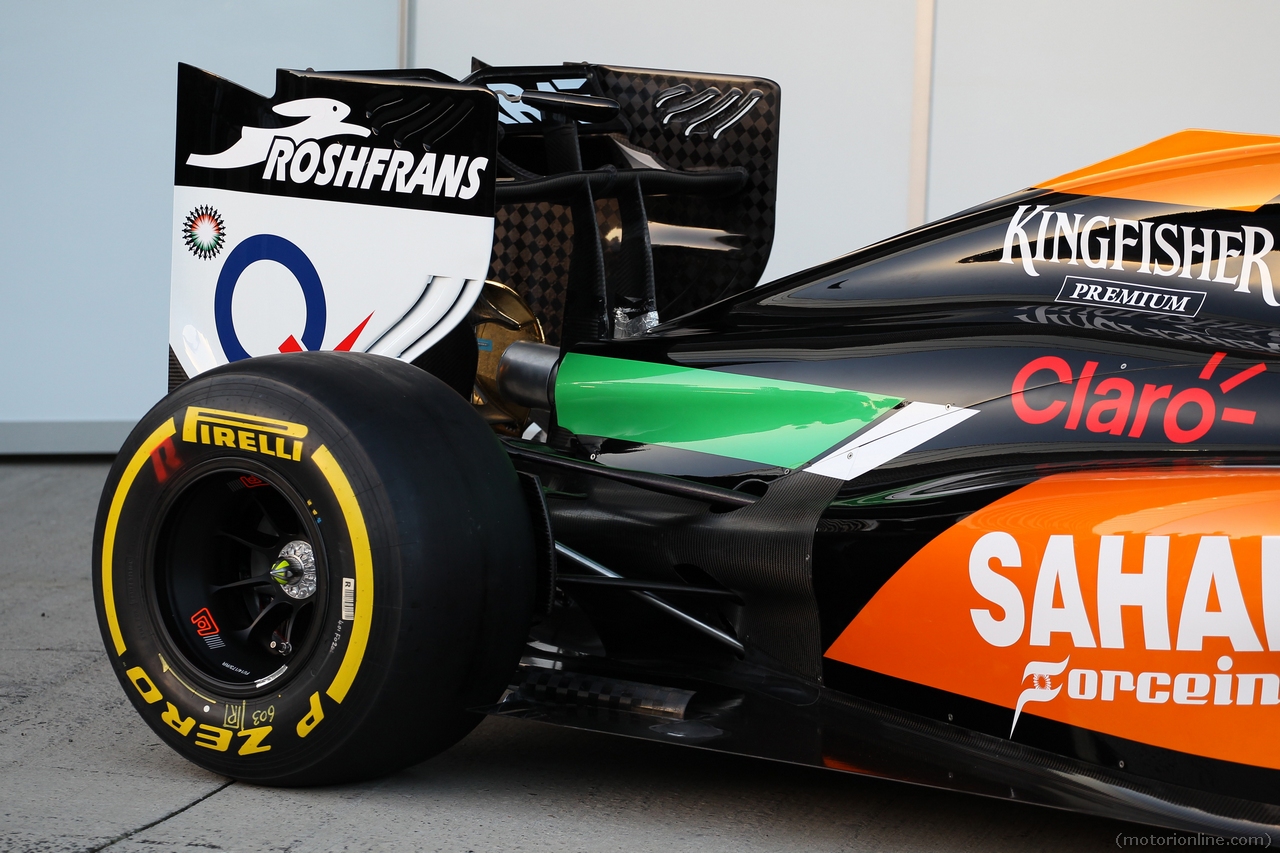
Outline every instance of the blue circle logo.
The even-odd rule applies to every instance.
[[[215,324],[220,343],[228,360],[233,362],[251,357],[238,340],[232,315],[232,304],[235,288],[244,271],[258,261],[273,261],[282,265],[294,276],[302,290],[305,299],[306,321],[300,343],[306,350],[317,351],[321,348],[326,327],[327,315],[325,295],[318,273],[307,255],[295,244],[277,235],[259,234],[245,239],[228,255],[218,277],[214,298]]]

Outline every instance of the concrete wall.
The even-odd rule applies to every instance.
[[[331,0],[93,3],[87,1],[0,5],[0,164],[0,453],[112,451],[134,421],[164,393],[175,64],[188,61],[266,93],[275,67],[393,67],[403,46],[411,63],[463,76],[473,54],[491,63],[551,63],[579,60],[768,76],[783,85],[778,231],[767,279],[792,272],[906,228],[912,169],[927,187],[924,208],[931,219],[1026,186],[1190,126],[1280,134],[1276,80],[1280,57],[1268,47],[1280,21],[1280,5],[1266,0],[1086,0],[1054,5],[994,0],[919,0],[934,22],[933,50],[925,50],[925,109],[913,118],[917,21],[930,19],[911,2],[779,3],[745,0],[729,5],[652,0],[637,7],[573,0],[536,7],[508,0],[479,4],[445,0],[407,0],[407,27],[399,29],[399,0],[354,3]],[[928,120],[927,157],[910,158],[913,122]]]

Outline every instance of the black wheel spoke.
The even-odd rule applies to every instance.
[[[292,632],[298,613],[299,608],[291,608],[290,614],[285,624],[282,636],[284,643],[291,644],[292,640]]]
[[[230,589],[263,586],[274,584],[278,585],[274,578],[268,573],[258,575],[233,582],[216,586],[211,588],[211,592],[215,593]]]
[[[293,608],[282,628],[278,627],[272,634],[269,647],[273,653],[283,656],[289,655],[293,652],[292,637],[292,631],[300,608]]]
[[[242,536],[226,531],[218,531],[216,535],[235,542],[249,548],[254,551],[272,556],[278,552],[281,542],[281,537],[268,537],[263,534],[257,534],[263,538],[256,542]],[[268,539],[270,541],[262,541]]]
[[[260,470],[251,472],[255,484],[242,489],[228,486],[247,479],[243,471],[221,470],[192,482],[174,503],[156,548],[156,590],[164,620],[183,660],[216,684],[230,684],[241,690],[255,691],[257,682],[279,671],[282,662],[303,659],[315,648],[319,634],[315,604],[325,596],[325,585],[309,531],[304,499]]]
[[[263,501],[257,495],[253,495],[253,501],[277,536],[274,542],[279,543],[289,539],[296,524],[296,520],[288,518],[282,514],[282,508]]]
[[[246,638],[252,638],[261,625],[278,625],[279,621],[271,621],[267,618],[274,613],[280,618],[284,618],[285,614],[279,611],[286,608],[292,616],[292,606],[282,601],[273,600],[266,605],[243,632]]]

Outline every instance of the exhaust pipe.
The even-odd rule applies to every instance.
[[[560,358],[560,350],[553,346],[526,341],[517,341],[508,346],[501,357],[496,377],[498,392],[505,400],[532,409],[552,410],[554,385]]]

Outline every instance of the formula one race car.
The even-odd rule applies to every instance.
[[[768,80],[587,65],[476,67],[463,82],[432,71],[280,72],[270,100],[188,65],[179,67],[169,393],[133,430],[106,483],[95,531],[94,584],[104,643],[126,694],[162,740],[215,773],[264,784],[303,785],[366,778],[421,761],[458,741],[485,712],[687,744],[1229,836],[1280,826],[1280,581],[1280,368],[1280,311],[1271,264],[1280,264],[1280,138],[1189,130],[758,288],[773,236],[780,89]]]

